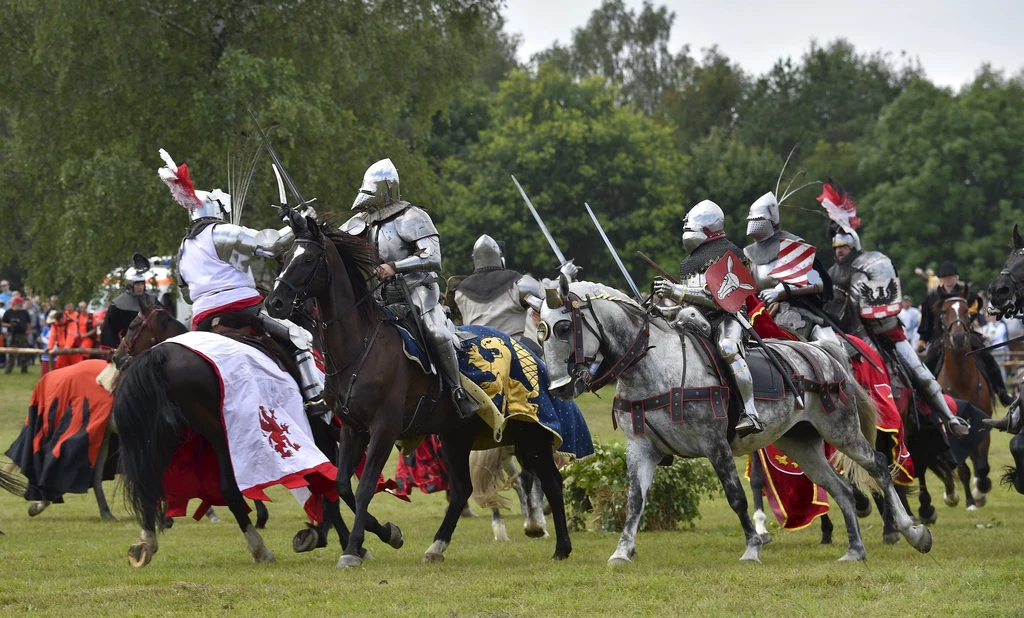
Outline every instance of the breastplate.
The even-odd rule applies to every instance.
[[[766,264],[752,265],[752,274],[759,290],[764,290],[772,288],[779,282],[769,274],[774,268],[777,262],[777,258]]]
[[[396,218],[371,225],[370,233],[372,241],[377,249],[379,258],[382,263],[396,261],[408,257],[414,253],[415,248],[399,236],[398,229],[396,222]]]

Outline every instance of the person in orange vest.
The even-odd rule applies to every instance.
[[[90,349],[96,347],[96,341],[97,329],[93,314],[89,313],[87,307],[87,303],[83,301],[79,303],[76,320],[78,331],[81,338],[77,347]],[[88,355],[83,355],[83,359],[88,357]]]
[[[72,303],[67,303],[63,312],[58,312],[55,322],[52,327],[50,342],[50,349],[64,348],[69,349],[77,347],[80,342],[76,312]],[[72,365],[82,360],[82,355],[78,354],[74,355],[62,354],[57,356],[54,368],[58,369]]]

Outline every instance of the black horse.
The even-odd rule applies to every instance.
[[[242,496],[235,482],[220,412],[220,384],[214,370],[207,361],[183,346],[167,344],[154,348],[156,344],[188,330],[161,308],[146,304],[132,322],[112,360],[112,366],[120,371],[113,383],[115,399],[112,413],[121,438],[120,457],[126,497],[143,527],[141,540],[129,549],[129,560],[136,568],[147,565],[157,550],[156,530],[166,526],[164,517],[163,474],[180,439],[182,428],[189,427],[203,437],[214,451],[218,460],[221,493],[245,536],[249,550],[256,561],[272,561],[274,555],[264,546],[257,530],[268,519],[265,507],[257,501],[257,526],[252,526]],[[326,545],[326,531],[333,525],[345,546],[349,533],[340,515],[337,502],[325,501],[323,521],[320,527],[301,530],[295,537],[292,547],[298,552]],[[336,447],[325,424],[314,422],[311,426],[317,446],[331,457]]]
[[[284,266],[266,303],[271,316],[284,317],[310,297],[316,299],[320,318],[318,334],[324,344],[328,397],[343,422],[337,480],[339,495],[356,514],[348,546],[337,564],[342,567],[358,566],[365,530],[370,530],[396,547],[402,543],[401,531],[391,523],[383,527],[368,511],[377,478],[397,440],[440,434],[451,480],[451,497],[444,519],[423,559],[427,561],[441,561],[472,490],[468,460],[475,438],[487,427],[479,417],[460,419],[436,377],[427,375],[404,355],[402,336],[374,300],[367,282],[378,262],[374,249],[363,239],[318,226],[315,220],[293,216],[291,222],[297,241],[284,257]],[[561,475],[553,459],[553,438],[539,423],[511,422],[505,432],[505,440],[514,443],[520,464],[538,476],[553,513],[556,532],[554,559],[566,559],[572,550],[565,517]],[[367,458],[357,492],[353,493],[351,477],[364,450]]]

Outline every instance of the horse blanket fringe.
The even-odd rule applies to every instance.
[[[22,432],[6,452],[7,456],[17,464],[29,483],[25,495],[27,500],[45,500],[57,503],[63,502],[62,493],[84,494],[91,487],[92,475],[110,416],[113,400],[107,391],[96,383],[96,377],[108,366],[106,361],[97,359],[85,361],[49,372],[41,378],[34,388]]]
[[[493,430],[493,436],[481,436],[474,445],[475,448],[491,448],[501,444],[504,427],[511,420],[539,423],[553,434],[555,447],[558,452],[577,458],[585,458],[595,453],[592,439],[582,413],[574,402],[559,400],[548,393],[549,381],[544,362],[513,338],[495,329],[483,326],[470,325],[457,327],[462,346],[458,353],[463,383],[470,382],[474,387],[471,392],[482,391],[488,399],[478,412]],[[422,367],[427,366],[425,353],[408,331],[400,327],[405,345],[406,355]]]
[[[209,332],[189,332],[161,343],[182,345],[207,360],[215,370],[221,385],[222,413],[235,480],[243,496],[255,500],[270,501],[264,490],[272,485],[282,485],[290,490],[315,523],[322,518],[322,498],[337,498],[334,483],[337,469],[315,445],[297,386],[292,378],[265,355],[242,343]],[[196,479],[208,484],[210,476],[199,472]]]

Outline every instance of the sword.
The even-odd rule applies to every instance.
[[[511,177],[529,209],[531,213],[560,263],[560,265],[564,265],[567,261],[531,201],[515,177],[512,174]]]
[[[605,244],[628,284],[639,302],[643,304],[643,298],[636,285],[607,236],[595,214],[589,205],[585,201],[585,207]]]
[[[637,254],[662,275],[672,283],[675,284],[679,283],[678,279],[676,278],[645,254],[641,251],[637,251]]]
[[[970,356],[980,352],[991,350],[1006,346],[1017,342],[1024,341],[1024,335],[1018,336],[1000,343],[992,344],[986,347],[981,348],[967,353],[967,356]]]
[[[259,124],[253,112],[250,109],[249,114],[253,121],[261,137],[264,146],[270,155],[275,168],[275,174],[278,174],[279,180],[282,178],[298,202],[298,207],[306,204],[295,184],[287,173],[285,169],[262,127]]]

